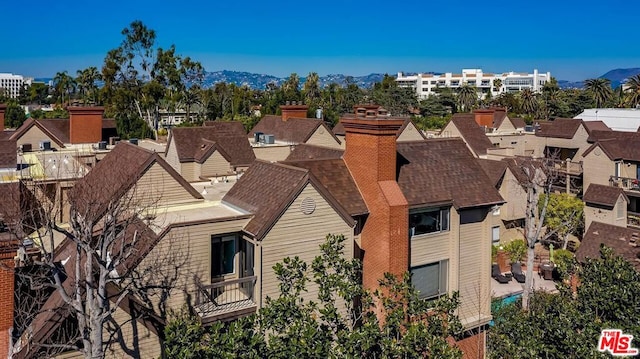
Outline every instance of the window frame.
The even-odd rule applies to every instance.
[[[433,300],[441,297],[448,294],[449,290],[449,258],[437,261],[410,267],[411,279],[411,283],[418,293],[418,298],[422,300]],[[418,288],[414,282],[414,271],[420,269],[426,268],[427,267],[437,265],[438,269],[438,288],[436,293],[421,294]]]
[[[210,268],[210,278],[223,278],[226,276],[234,276],[237,272],[237,265],[236,260],[238,252],[238,243],[239,235],[236,233],[228,233],[224,234],[212,234],[210,238],[210,245],[211,251],[210,255],[211,259]],[[233,242],[233,253],[231,261],[232,270],[229,272],[225,272],[225,257],[224,242]],[[219,241],[221,250],[218,252],[220,267],[215,273],[214,270],[214,251],[214,243]]]
[[[450,207],[436,207],[434,208],[425,208],[410,210],[409,215],[409,231],[410,237],[437,234],[450,231],[451,226],[450,219]],[[434,212],[438,212],[438,216],[436,222],[439,227],[437,231],[431,231],[416,233],[418,225],[412,225],[412,218],[416,215],[424,214]],[[446,228],[443,228],[443,223],[446,224]],[[442,218],[446,218],[444,222]]]

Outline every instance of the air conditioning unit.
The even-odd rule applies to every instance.
[[[264,135],[264,143],[267,144],[274,144],[275,142],[275,136],[272,134],[268,134],[270,135]]]
[[[28,143],[24,143],[26,144],[22,144],[20,147],[23,153],[24,152],[31,152],[32,150],[32,144]]]
[[[46,141],[40,141],[39,145],[39,149],[42,151],[47,151],[51,150],[51,143],[52,142],[44,140]]]
[[[98,144],[98,149],[101,150],[106,150],[107,148],[107,142],[105,141],[100,141]]]
[[[263,134],[262,132],[255,132],[254,135],[254,143],[259,143],[260,141],[260,139]]]
[[[130,144],[135,145],[137,146],[138,144],[138,139],[136,138],[131,138],[129,141]]]

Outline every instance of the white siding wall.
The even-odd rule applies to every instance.
[[[230,163],[221,155],[219,151],[214,151],[200,166],[200,172],[199,176],[205,177],[209,177],[219,175],[225,175],[233,173]]]

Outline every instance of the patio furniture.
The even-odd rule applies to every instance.
[[[525,283],[526,277],[522,270],[522,266],[521,263],[517,262],[511,264],[511,272],[518,283]]]
[[[553,278],[553,272],[555,268],[555,264],[552,262],[548,261],[540,264],[538,273],[543,279],[548,280],[552,280]]]
[[[492,267],[492,278],[493,278],[497,281],[502,284],[504,284],[508,283],[511,279],[504,275],[500,272],[500,269],[498,264],[493,264]]]

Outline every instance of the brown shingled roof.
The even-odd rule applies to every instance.
[[[612,160],[640,161],[640,151],[637,150],[640,148],[640,137],[636,138],[629,137],[625,138],[614,138],[601,140],[595,143],[584,152],[583,156],[585,156],[595,149],[596,147],[600,147],[605,154]]]
[[[242,136],[246,137],[247,134],[242,123],[238,121],[205,121],[203,124],[204,127],[212,128],[219,132],[229,133],[238,136]]]
[[[18,139],[32,127],[35,126],[49,136],[49,138],[63,148],[65,143],[70,143],[70,119],[41,119],[37,120],[32,118],[29,118],[12,134],[11,139]],[[103,129],[113,129],[117,127],[114,119],[103,119],[102,126]]]
[[[272,134],[275,136],[275,140],[291,142],[297,144],[306,142],[311,137],[318,127],[323,126],[335,139],[338,144],[340,142],[322,120],[318,119],[302,118],[290,118],[284,121],[278,116],[268,115],[263,117],[249,133],[250,136],[253,136],[255,132],[261,132],[265,134]]]
[[[341,122],[339,122],[333,127],[332,132],[336,135],[346,136],[346,132],[344,128],[344,127]]]
[[[492,143],[486,135],[484,129],[477,124],[474,114],[468,113],[457,113],[452,116],[451,120],[460,133],[463,139],[473,150],[478,155],[483,155],[487,153],[487,149],[493,147]]]
[[[492,182],[496,188],[499,188],[500,183],[501,183],[508,166],[506,162],[502,161],[493,160],[485,159],[476,159],[482,169]]]
[[[511,117],[509,118],[512,124],[516,129],[520,128],[524,128],[526,125],[526,121],[525,123],[524,119],[517,117],[511,118]]]
[[[600,258],[600,249],[602,245],[612,248],[615,254],[619,255],[634,266],[636,270],[640,270],[640,230],[636,229],[621,227],[593,221],[587,230],[581,243],[576,252],[576,258],[580,261],[585,261],[587,257],[595,259]],[[638,246],[636,246],[635,242],[638,242]]]
[[[457,209],[497,204],[503,203],[504,201],[490,180],[462,140],[455,138],[448,139],[434,139],[401,143],[397,143],[399,169],[398,182],[410,206],[416,207],[441,203],[452,203]]]
[[[0,168],[11,168],[15,169],[17,165],[17,144],[15,139],[0,139]]]
[[[345,150],[315,145],[303,144],[299,144],[294,147],[289,155],[285,161],[289,161],[308,160],[312,159],[335,158],[341,158]]]
[[[597,131],[613,132],[612,131],[603,121],[584,121],[583,123],[588,132]]]
[[[120,142],[83,178],[77,181],[69,196],[71,204],[79,211],[97,220],[101,217],[109,204],[119,200],[142,176],[154,163],[158,163],[195,198],[203,198],[200,194],[179,175],[159,154],[125,142]]]
[[[594,129],[589,133],[588,142],[595,142],[605,140],[616,139],[621,140],[632,139],[640,139],[640,133],[636,132],[617,131],[609,130],[600,130]]]
[[[536,136],[541,137],[563,138],[570,139],[574,136],[579,127],[583,122],[583,121],[579,119],[561,118],[556,118],[555,120],[548,122],[540,122],[540,128],[535,132]]]
[[[217,149],[228,162],[234,166],[245,166],[251,164],[255,159],[255,155],[247,138],[241,123],[237,122],[218,122],[214,125],[206,127],[195,127],[173,128],[171,131],[168,146],[175,146],[180,162],[189,162],[194,161],[199,163],[203,162]]]
[[[314,160],[298,160],[290,161],[288,160],[284,163],[309,170],[351,216],[363,215],[368,213],[367,207],[345,163],[341,158],[332,158],[334,159]]]
[[[613,208],[621,195],[625,198],[627,202],[629,201],[622,188],[597,184],[590,184],[583,196],[583,201],[587,203],[592,203],[597,205],[601,205]]]

